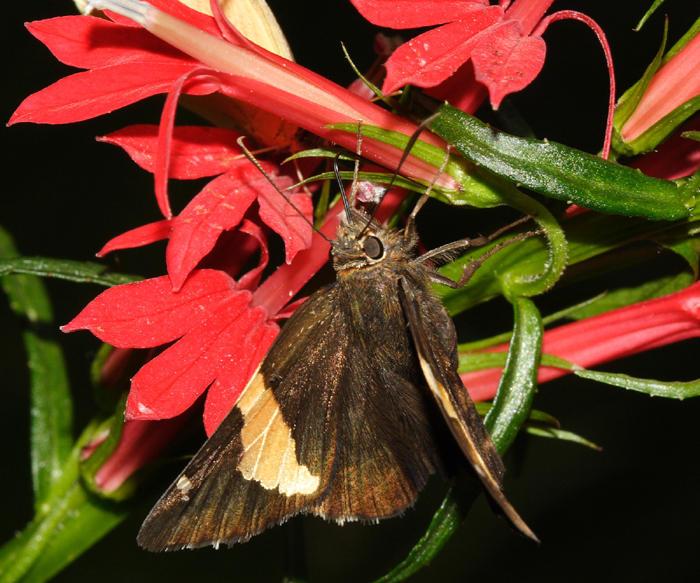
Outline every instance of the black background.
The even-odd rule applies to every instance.
[[[564,425],[603,446],[602,453],[559,441],[522,437],[507,458],[506,489],[512,502],[543,541],[539,547],[511,532],[480,499],[466,522],[434,562],[414,580],[665,581],[696,580],[700,477],[696,447],[700,401],[677,402],[650,397],[567,377],[541,387],[534,406],[554,414]],[[163,100],[160,96],[96,120],[65,126],[21,125],[3,129],[3,195],[0,222],[15,235],[21,253],[90,260],[106,240],[131,227],[158,219],[151,178],[112,146],[95,143],[93,138],[133,123],[156,123]],[[137,549],[134,538],[141,519],[171,476],[165,474],[138,511],[59,576],[56,581],[188,581],[198,577],[213,581],[278,581],[284,576],[289,533],[303,536],[310,580],[359,581],[374,579],[399,561],[421,534],[443,493],[443,484],[434,479],[414,510],[378,526],[349,525],[341,528],[308,518],[268,532],[230,550],[152,555]],[[602,54],[591,32],[577,22],[556,23],[544,34],[548,47],[546,66],[536,82],[511,100],[539,135],[592,152],[600,149],[607,99],[607,79]],[[31,518],[31,486],[28,456],[28,404],[25,359],[20,340],[21,324],[0,301],[1,377],[4,381],[0,437],[2,460],[0,539],[6,540]],[[299,62],[345,85],[354,78],[338,46],[342,39],[361,70],[371,63],[371,28],[345,1],[335,0],[271,1]],[[670,16],[670,38],[673,43],[698,15],[691,2],[671,1],[638,34],[631,30],[649,3],[642,1],[616,2],[561,0],[554,8],[583,10],[598,21],[609,35],[617,70],[618,95],[640,76],[660,43],[664,9]],[[7,4],[3,24],[6,52],[2,115],[6,121],[24,97],[72,71],[54,60],[45,48],[24,30],[22,22],[71,13],[70,1]],[[621,361],[607,368],[644,377],[687,380],[698,376],[698,340]],[[81,428],[93,412],[86,371],[98,343],[85,332],[62,337],[75,390],[76,428]],[[481,231],[485,214],[467,210],[448,212],[435,203],[421,219],[421,232],[427,240],[453,239]],[[49,281],[58,323],[65,323],[100,290],[94,287]],[[163,246],[119,254],[118,269],[150,276],[162,274]],[[496,304],[473,325],[488,328],[492,320],[509,321],[506,305]],[[473,332],[468,317],[460,319],[460,334],[466,338]],[[456,216],[445,233],[444,215]]]

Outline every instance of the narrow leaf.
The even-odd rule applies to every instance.
[[[30,451],[35,510],[37,514],[47,511],[44,505],[61,473],[72,447],[72,402],[65,364],[60,345],[53,340],[45,338],[35,330],[29,329],[22,334],[27,354],[30,380]],[[50,323],[52,318],[50,300],[41,280],[32,275],[4,275],[0,280],[16,313],[27,318],[34,323]],[[0,258],[11,262],[17,251],[9,234],[0,229]]]
[[[598,451],[602,451],[602,448],[593,442],[575,433],[554,427],[544,426],[527,423],[524,426],[524,430],[528,433],[539,437],[543,437],[573,442]]]
[[[97,263],[39,257],[23,257],[12,259],[0,259],[0,277],[9,274],[24,274],[52,278],[61,279],[78,283],[92,283],[109,287],[137,281],[140,277],[131,275],[112,273],[107,273],[109,267]]]
[[[484,422],[501,453],[509,448],[529,413],[537,384],[537,373],[540,360],[543,331],[540,314],[533,302],[525,298],[517,298],[513,300],[514,316],[513,338],[510,344],[505,367],[498,390],[491,409]]]
[[[693,204],[693,197],[680,198],[678,186],[672,182],[645,176],[640,172],[554,142],[520,138],[497,131],[473,117],[448,105],[440,107],[440,114],[430,126],[439,135],[449,141],[470,160],[503,177],[551,197],[603,212],[659,219],[673,220],[687,217]]]
[[[73,419],[72,403],[65,362],[60,345],[55,341],[45,339],[33,331],[26,331],[23,336],[28,356],[28,363],[30,375],[30,420],[31,465],[35,499],[35,513],[40,514],[45,513],[51,490],[56,482],[61,476],[72,447],[73,439],[72,431]]]
[[[677,399],[681,400],[686,398],[700,396],[700,379],[686,382],[670,381],[666,382],[652,379],[645,379],[637,378],[622,374],[579,369],[574,369],[573,373],[580,377],[635,391],[645,393],[651,396],[657,396]]]
[[[53,321],[53,315],[51,305],[45,287],[40,279],[32,276],[31,272],[22,272],[14,270],[8,266],[22,264],[26,258],[20,258],[11,235],[0,226],[0,283],[8,299],[10,306],[16,315],[27,318],[31,323],[48,323]]]

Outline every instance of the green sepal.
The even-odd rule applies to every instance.
[[[681,50],[700,32],[700,18],[698,18],[688,30],[664,56],[664,52],[667,38],[668,21],[665,22],[664,32],[661,46],[640,80],[624,93],[619,100],[615,113],[613,125],[613,137],[612,146],[617,155],[632,156],[652,151],[664,140],[682,123],[700,109],[700,95],[690,99],[677,107],[632,141],[625,141],[622,136],[622,128],[636,108],[647,89],[655,73]]]
[[[635,152],[629,148],[627,143],[623,140],[620,133],[623,126],[635,111],[654,75],[661,66],[663,62],[668,33],[668,21],[666,20],[664,24],[664,28],[661,43],[654,57],[642,76],[637,82],[624,92],[618,100],[615,110],[613,120],[613,137],[612,146],[615,151],[624,155],[634,155]]]
[[[448,105],[440,107],[440,114],[430,125],[437,134],[453,144],[466,158],[496,174],[547,196],[601,212],[668,220],[682,219],[688,216],[693,203],[692,198],[684,199],[679,195],[679,187],[674,182],[648,177],[638,171],[554,142],[520,138],[495,130],[474,117]]]
[[[651,152],[686,120],[696,113],[700,108],[700,96],[696,96],[683,103],[670,112],[654,124],[632,141],[623,142],[621,137],[615,141],[614,146],[616,150],[625,155],[630,156]]]
[[[524,427],[524,431],[533,436],[542,437],[572,442],[589,448],[598,451],[603,450],[600,446],[589,440],[573,432],[554,427],[537,424],[526,423]]]
[[[105,437],[88,457],[81,460],[80,465],[81,478],[89,491],[100,498],[116,501],[122,501],[128,499],[136,489],[136,483],[133,476],[127,479],[120,487],[113,491],[107,492],[100,488],[95,481],[96,474],[112,454],[118,445],[121,437],[124,425],[124,414],[126,402],[126,394],[122,394],[113,415],[99,425],[95,433],[96,438]]]
[[[640,20],[636,26],[634,30],[638,32],[640,31],[646,22],[653,14],[664,2],[664,0],[655,0],[652,4],[647,10]]]
[[[453,190],[442,187],[438,184],[434,185],[431,196],[446,203],[454,205],[468,205],[479,208],[491,208],[504,204],[497,185],[494,185],[493,176],[478,169],[475,165],[459,156],[450,155],[444,169],[444,173],[452,177],[460,187]],[[401,133],[374,126],[361,125],[362,136],[391,145],[402,151],[409,145],[410,137]],[[411,155],[435,167],[436,176],[445,158],[446,153],[443,149],[417,139],[410,152]],[[359,124],[345,123],[327,125],[327,128],[357,134]]]

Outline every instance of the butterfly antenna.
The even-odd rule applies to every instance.
[[[333,167],[334,173],[340,190],[340,194],[343,202],[347,219],[351,225],[353,221],[351,211],[351,207],[340,173],[339,164],[340,152],[334,158]],[[352,189],[351,191],[351,197],[353,194]]]
[[[405,162],[418,139],[421,133],[440,115],[438,111],[421,122],[409,139],[390,181],[383,194],[382,199],[392,187],[397,178],[401,168]],[[362,236],[371,223],[378,208],[381,203],[380,200],[371,215],[370,219],[359,234],[358,238]],[[438,173],[428,189],[431,190],[445,166],[448,157],[446,157]],[[358,126],[358,134],[359,132],[359,124]]]
[[[437,172],[425,192],[424,192],[416,203],[412,211],[408,217],[404,232],[405,236],[413,229],[415,223],[415,219],[418,213],[425,204],[429,198],[433,188],[439,178],[443,173],[450,156],[451,151],[451,147],[448,143],[444,158]]]
[[[328,242],[332,244],[332,241],[321,232],[291,200],[277,185],[272,178],[263,168],[250,150],[243,143],[245,136],[240,136],[236,141],[243,153],[249,161],[255,165],[255,166],[273,187],[277,193],[281,195],[285,200],[311,227],[311,228]]]

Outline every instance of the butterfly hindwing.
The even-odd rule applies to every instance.
[[[510,503],[502,492],[502,482],[504,467],[499,455],[482,421],[457,372],[456,336],[452,322],[442,306],[430,294],[408,279],[402,278],[399,282],[399,297],[408,321],[417,356],[427,384],[451,432],[491,498],[518,530],[537,541],[537,538]]]

